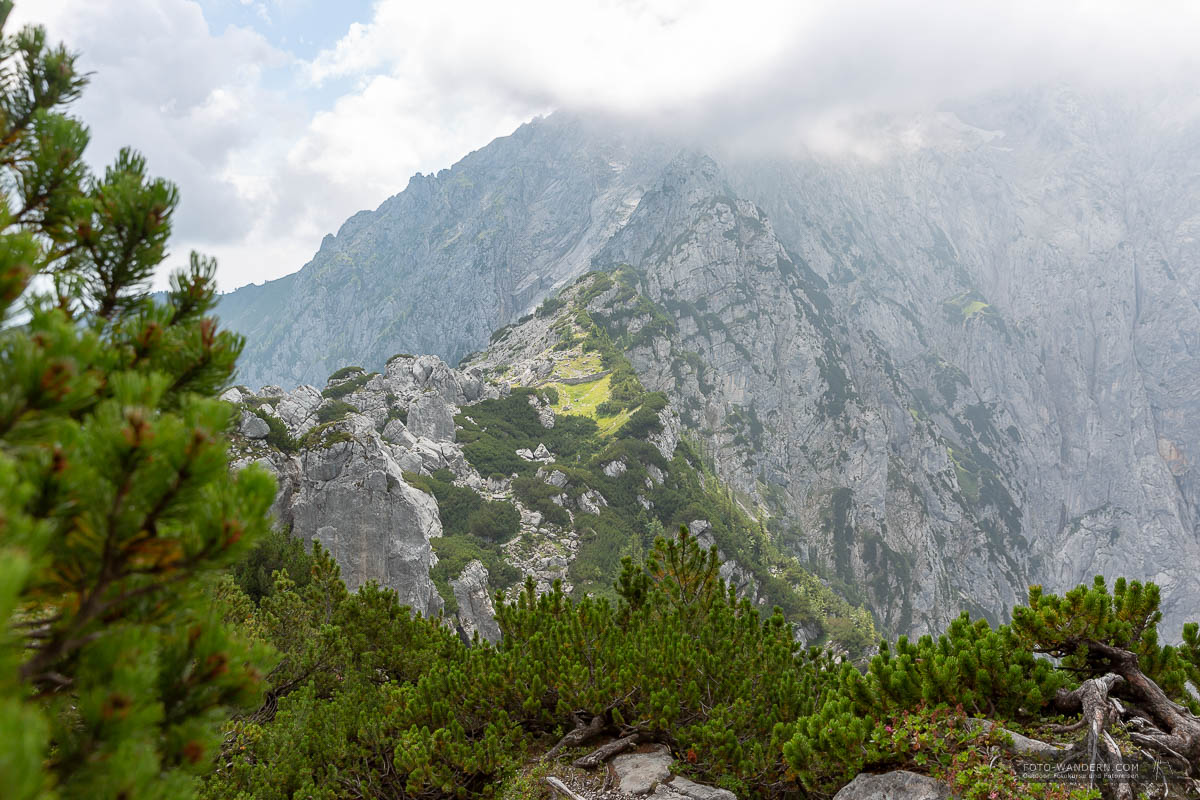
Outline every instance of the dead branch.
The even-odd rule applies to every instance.
[[[554,777],[547,777],[545,780],[550,787],[555,797],[560,796],[569,800],[586,800],[582,796],[569,789],[562,781]]]
[[[634,733],[603,745],[592,752],[572,762],[575,767],[583,769],[594,769],[611,758],[631,748],[636,745],[640,737],[640,733]]]
[[[580,746],[600,736],[607,726],[603,715],[599,715],[592,718],[589,723],[585,725],[579,720],[577,726],[565,735],[549,750],[542,756],[546,760],[551,760],[556,757],[559,752],[566,748]]]

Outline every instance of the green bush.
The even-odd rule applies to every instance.
[[[339,381],[354,375],[366,372],[361,366],[346,366],[336,371],[328,377],[327,382]]]
[[[566,305],[566,301],[556,295],[552,297],[547,297],[538,307],[535,312],[535,316],[540,319],[552,316],[557,311]]]
[[[367,374],[362,374],[327,387],[322,392],[322,396],[326,398],[335,399],[343,397],[356,391],[366,385],[366,384],[379,373],[371,373]]]
[[[520,514],[511,503],[500,501],[490,501],[484,503],[469,516],[467,523],[468,532],[472,535],[490,542],[503,543],[512,538],[520,530]]]
[[[251,411],[266,423],[269,429],[265,441],[280,451],[286,453],[295,453],[299,448],[299,442],[291,436],[283,422],[279,418],[256,407]]]
[[[357,413],[358,409],[352,405],[340,400],[327,400],[320,405],[317,410],[315,415],[319,423],[326,423],[338,420],[351,413]]]
[[[256,603],[273,592],[275,584],[275,573],[281,570],[297,588],[303,588],[308,582],[312,565],[312,557],[307,553],[303,542],[294,536],[286,529],[273,529],[231,569],[233,579],[246,596]]]

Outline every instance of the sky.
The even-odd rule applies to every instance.
[[[77,53],[92,82],[73,111],[92,127],[88,159],[99,170],[125,145],[141,150],[153,172],[177,182],[182,195],[168,268],[182,265],[191,249],[217,257],[222,290],[279,277],[301,268],[346,218],[404,189],[413,174],[435,172],[536,116],[564,108],[623,115],[633,123],[673,128],[738,145],[863,154],[861,119],[936,109],[959,99],[1051,81],[1135,91],[1181,80],[1196,85],[1200,3],[1171,0],[1001,0],[509,0],[18,0],[10,25],[38,23]]]

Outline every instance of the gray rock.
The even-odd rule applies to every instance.
[[[736,795],[730,791],[696,783],[681,776],[676,776],[668,783],[660,784],[656,789],[652,797],[658,800],[737,800]]]
[[[671,779],[670,767],[674,760],[666,746],[658,745],[651,752],[622,754],[612,759],[611,765],[616,775],[616,785],[622,791],[637,795],[647,795],[654,791],[657,786]]]
[[[659,451],[663,458],[670,459],[674,452],[680,438],[681,426],[678,415],[668,408],[659,412],[660,431],[650,434],[649,440]]]
[[[615,478],[623,474],[627,471],[627,466],[623,460],[616,460],[603,465],[602,470],[606,476]]]
[[[433,393],[421,394],[408,409],[408,420],[406,426],[413,435],[419,438],[426,438],[435,442],[453,442],[455,437],[454,408],[438,395]]]
[[[546,446],[543,444],[539,444],[537,448],[532,453],[534,460],[549,461],[553,460],[553,456]]]
[[[381,433],[382,437],[388,441],[402,446],[406,448],[410,448],[414,446],[416,442],[416,437],[412,434],[401,420],[397,419],[391,419],[385,425]]]
[[[906,771],[896,771],[882,774],[861,774],[843,788],[834,796],[834,800],[948,800],[951,795],[947,786],[929,777]]]
[[[319,391],[310,385],[301,385],[281,398],[276,405],[276,414],[284,423],[291,434],[295,435],[316,423],[315,414],[324,399]]]
[[[268,423],[255,414],[244,410],[239,420],[239,433],[249,439],[261,439],[266,437],[271,432]]]
[[[456,614],[459,625],[466,636],[470,638],[477,632],[482,639],[497,644],[501,638],[501,632],[495,618],[495,612],[488,583],[488,572],[480,560],[471,560],[458,577],[450,581],[458,606]]]
[[[596,515],[600,514],[601,509],[609,505],[607,501],[601,493],[593,489],[589,489],[580,494],[576,501],[579,509],[583,512]]]
[[[1014,754],[1042,760],[1052,760],[1060,758],[1067,750],[1063,747],[1033,739],[1016,732],[1001,727],[989,720],[969,718],[965,723],[972,728],[979,728],[986,732],[994,730],[1007,736],[1009,741],[1004,744],[1005,749]]]
[[[546,483],[557,488],[563,488],[567,486],[568,482],[568,477],[564,472],[557,470],[552,470],[546,473],[543,469],[539,469],[538,474]]]
[[[543,402],[537,395],[533,394],[528,396],[528,401],[535,411],[542,427],[549,429],[554,427],[555,421],[555,415],[553,410],[548,403]]]
[[[304,541],[318,538],[338,562],[347,586],[353,590],[369,579],[396,590],[401,602],[428,616],[440,613],[443,603],[428,573],[436,560],[429,541],[442,534],[435,499],[403,482],[403,469],[367,418],[351,414],[331,429],[350,438],[325,447],[319,445],[302,452],[281,479],[277,510],[281,523],[291,525],[293,534]]]

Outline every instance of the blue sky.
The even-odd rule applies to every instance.
[[[230,26],[252,28],[260,32],[272,45],[291,52],[303,59],[312,59],[323,49],[334,46],[354,22],[364,23],[370,20],[371,0],[291,0],[287,2],[244,2],[240,0],[203,0],[200,5],[211,28],[218,32]]]
[[[182,264],[191,248],[217,257],[224,290],[297,271],[348,216],[404,189],[413,173],[437,171],[539,114],[565,108],[620,114],[631,125],[667,129],[722,146],[875,160],[916,144],[863,121],[918,116],[983,93],[1056,80],[1144,94],[1147,86],[1182,81],[1185,97],[1196,98],[1200,2],[1168,0],[1143,5],[1115,0],[696,0],[79,0],[18,0],[12,24],[37,23],[81,54],[81,65],[94,76],[75,112],[93,128],[89,159],[99,169],[125,144],[143,151],[152,170],[178,183],[183,199],[176,219],[171,266]]]

